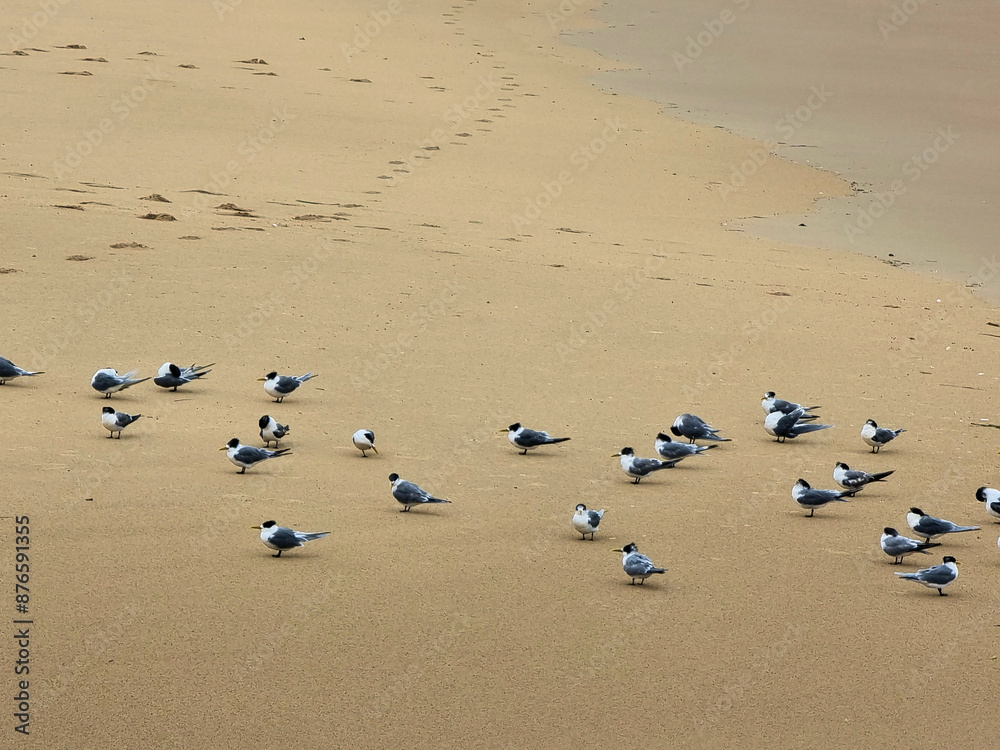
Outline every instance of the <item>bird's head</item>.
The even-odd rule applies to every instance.
[[[865,424],[874,428],[878,427],[877,423],[873,420],[872,419],[868,419]]]
[[[959,564],[955,558],[951,556],[945,556],[943,559],[943,563],[953,563],[957,565]]]
[[[769,391],[765,393],[763,398],[766,400],[771,399],[775,397],[775,392],[771,391]]]
[[[102,412],[105,414],[114,414],[116,410],[112,407],[106,406],[102,408]]]
[[[892,536],[898,536],[898,532],[894,528],[890,527],[885,527],[883,531],[885,535]]]
[[[271,419],[269,415],[263,415],[258,422],[259,428],[263,429],[267,426]]]
[[[398,474],[396,473],[391,473],[389,476],[389,480],[391,483],[395,483],[400,478]]]
[[[587,507],[583,504],[577,504],[575,510],[578,512],[586,511]]]
[[[271,380],[277,379],[278,375],[276,371],[272,371],[265,376],[256,380],[261,381],[265,382]]]
[[[811,485],[805,480],[800,477],[795,485],[804,489],[810,489]]]
[[[275,526],[276,522],[272,520],[267,521],[259,525],[250,528],[258,530],[264,529],[268,529]]]
[[[836,464],[836,468],[845,470],[845,471],[850,469],[850,467],[845,463],[841,462],[837,462]]]
[[[669,442],[673,442],[670,437],[662,432],[660,432],[656,437],[657,441]]]
[[[611,551],[627,554],[631,554],[638,551],[638,546],[634,543],[630,543],[620,548],[615,549]]]
[[[987,492],[990,488],[984,486],[977,489],[975,497],[981,502],[986,502],[987,498]]]
[[[172,363],[168,363],[168,368],[171,375],[175,377],[180,377],[181,373],[180,368],[176,364]]]
[[[226,445],[218,450],[227,450],[237,448],[240,444],[238,438],[232,438]]]
[[[916,507],[911,507],[909,512],[917,515],[922,516],[926,514],[920,509]]]
[[[500,432],[515,432],[521,429],[521,423],[515,422],[507,427],[505,430],[501,430]]]
[[[612,457],[625,456],[634,456],[634,450],[630,447],[625,447],[620,450],[622,451],[612,455]]]

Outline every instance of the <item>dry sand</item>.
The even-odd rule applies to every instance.
[[[0,65],[8,113],[2,134],[3,308],[10,327],[1,353],[46,375],[0,387],[6,425],[5,514],[31,516],[31,740],[44,749],[92,747],[753,747],[996,746],[990,710],[997,686],[997,531],[972,493],[995,481],[996,432],[969,423],[997,419],[994,311],[963,289],[866,258],[754,240],[721,226],[736,216],[806,210],[817,195],[848,192],[834,176],[780,161],[726,205],[711,189],[753,142],[663,117],[651,102],[603,93],[584,82],[607,61],[557,43],[545,11],[479,3],[371,6],[386,22],[355,55],[341,53],[372,15],[348,2],[237,4],[220,19],[209,2],[170,5],[66,4]],[[964,563],[948,598],[894,577],[877,538],[914,504],[955,521],[985,524],[941,548]],[[633,487],[609,456],[625,444],[651,456],[653,436],[685,410],[705,416],[734,441]],[[106,439],[88,377],[105,365],[152,374],[163,360],[218,363],[205,381],[172,394],[144,382],[109,403],[145,415],[116,442]],[[806,518],[789,496],[798,476],[826,488],[835,462],[898,473],[850,502]],[[781,446],[763,434],[759,397],[766,390],[818,404],[836,428]],[[217,449],[234,435],[252,443],[261,413],[292,424],[291,455],[240,475]],[[331,536],[275,561],[249,527],[269,519]],[[633,540],[670,571],[642,587],[630,587],[611,548]],[[522,457],[496,431],[516,419],[574,440]],[[454,503],[400,515],[388,489],[393,470]],[[320,374],[281,405],[270,402],[255,379],[271,369]],[[597,542],[582,542],[569,525],[576,502],[609,509]],[[867,417],[910,430],[875,457],[857,435]],[[53,166],[107,118],[114,127],[68,174]],[[349,443],[359,426],[374,429],[381,455],[364,459]],[[14,532],[8,517],[1,581],[11,591]],[[41,6],[17,1],[7,27],[13,33]],[[5,696],[14,696],[13,648],[4,648]],[[9,700],[3,746],[18,742]],[[141,220],[146,213],[170,213],[177,221]]]

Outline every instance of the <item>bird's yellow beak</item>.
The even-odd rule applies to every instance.
[[[621,553],[625,551],[624,550],[620,548],[616,548],[618,549],[613,549],[612,551]]]
[[[506,433],[510,431],[506,428],[499,430],[496,432],[501,433]]]
[[[611,457],[619,457],[622,455],[619,451],[618,453],[612,454],[611,453]]]
[[[264,377],[259,377],[261,378],[257,378],[257,381],[265,381],[268,379]]]
[[[258,525],[256,526],[249,527],[252,529],[256,530],[260,530],[262,527]]]
[[[371,448],[377,455],[378,453],[377,448],[373,445],[372,444]]]
[[[228,446],[224,446],[220,448],[219,451],[224,451],[228,450]]]

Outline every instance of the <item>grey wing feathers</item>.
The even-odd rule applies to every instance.
[[[332,532],[314,532],[310,533],[304,532],[295,532],[296,536],[303,541],[310,541],[322,538],[327,536]]]
[[[924,582],[936,584],[946,584],[954,580],[955,576],[953,571],[947,565],[940,565],[932,568],[922,570],[917,572],[918,580]]]
[[[898,557],[920,548],[921,544],[906,537],[895,536],[885,540],[884,545],[884,550],[887,554]]]
[[[667,463],[657,459],[641,458],[635,458],[632,463],[632,468],[638,473],[643,474],[647,474],[657,470],[670,467]]]
[[[281,527],[269,536],[269,541],[278,548],[284,549],[301,546],[305,540],[300,533],[286,528]]]
[[[602,513],[598,511],[588,510],[587,513],[588,518],[588,522],[593,529],[598,527],[602,517]]]
[[[666,569],[657,568],[647,556],[638,554],[627,557],[624,567],[627,574],[636,576],[643,575],[648,575],[654,573],[663,573]]]

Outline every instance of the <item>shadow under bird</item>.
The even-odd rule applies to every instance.
[[[942,545],[935,542],[922,542],[899,535],[895,528],[886,527],[881,538],[881,549],[889,556],[894,558],[893,564],[902,564],[903,558],[914,553],[930,554],[926,550]]]
[[[635,456],[634,451],[631,447],[623,447],[620,452],[611,455],[614,457],[620,457],[620,466],[627,476],[636,479],[632,484],[637,484],[644,478],[656,471],[673,467],[676,462],[669,462],[651,458],[644,458]]]
[[[776,442],[783,442],[787,439],[793,439],[808,433],[830,428],[835,425],[827,425],[802,422],[805,412],[801,409],[797,409],[788,414],[778,411],[770,413],[765,419],[764,428],[766,432],[774,437]]]
[[[900,434],[906,431],[904,428],[893,430],[892,429],[880,428],[874,420],[868,419],[861,430],[861,436],[865,443],[872,447],[872,453],[878,453],[881,448],[894,439]]]
[[[728,442],[732,439],[721,437],[717,434],[721,431],[714,428],[698,416],[688,413],[684,413],[676,418],[670,429],[671,434],[678,437],[686,437],[691,444],[698,440],[707,440],[721,442]]]
[[[656,436],[654,444],[657,452],[663,460],[671,463],[671,466],[676,466],[677,463],[689,456],[696,455],[717,447],[716,445],[699,446],[691,443],[684,443],[672,440],[669,436],[661,432]]]
[[[17,366],[9,360],[0,356],[0,385],[4,385],[8,381],[13,380],[19,377],[27,377],[39,375],[45,373],[42,371],[29,371]]]
[[[995,489],[984,486],[976,490],[976,497],[978,501],[983,502],[988,513],[996,518],[1000,519],[1000,490]],[[996,523],[1000,523],[999,519]]]
[[[789,414],[800,409],[807,414],[799,419],[801,421],[818,418],[818,415],[808,414],[812,411],[821,408],[820,406],[804,406],[799,404],[776,398],[775,392],[770,391],[765,393],[761,403],[762,408],[766,415],[775,412],[781,412],[785,414]]]
[[[853,492],[822,489],[813,489],[807,481],[800,478],[792,488],[792,497],[800,507],[810,510],[809,517],[813,517],[815,510],[831,502],[836,501],[848,502],[847,497],[851,496]]]
[[[226,445],[219,449],[227,451],[229,460],[235,465],[241,467],[240,474],[244,474],[246,470],[268,459],[288,455],[292,449],[269,450],[241,444],[237,438],[233,438]]]
[[[106,398],[110,398],[113,393],[123,390],[150,379],[150,377],[134,379],[139,370],[132,370],[121,376],[114,368],[104,368],[97,371],[92,378],[91,384],[94,389],[103,394]]]
[[[303,383],[317,376],[310,372],[300,376],[289,376],[279,375],[276,371],[272,371],[262,378],[258,378],[258,381],[264,381],[264,390],[278,402],[282,402],[284,398],[292,393]]]
[[[907,523],[918,536],[924,537],[926,542],[946,534],[980,530],[980,526],[959,526],[950,521],[928,515],[918,508],[912,506],[907,516]]]
[[[270,442],[274,442],[276,449],[279,440],[287,436],[290,431],[290,426],[281,424],[275,420],[269,415],[263,415],[258,422],[260,429],[259,435],[265,442],[265,448],[269,447]]]
[[[373,431],[361,429],[355,432],[352,437],[352,441],[355,447],[362,452],[363,457],[367,457],[366,451],[371,450],[377,455],[378,451],[374,444],[375,438]]]
[[[311,533],[296,531],[289,528],[278,526],[275,521],[271,520],[250,528],[261,531],[260,537],[265,546],[278,552],[271,557],[279,558],[282,552],[303,546],[305,542],[327,537],[332,532],[317,532]]]
[[[139,419],[143,414],[132,415],[122,412],[117,412],[113,407],[105,406],[102,410],[102,423],[104,427],[110,431],[109,439],[114,438],[116,431],[118,434],[118,439],[120,439],[122,430],[126,427]]]
[[[847,490],[851,491],[852,497],[870,483],[884,481],[886,477],[894,473],[894,470],[872,474],[861,470],[853,470],[845,463],[837,461],[833,474],[834,479],[838,485]]]
[[[629,585],[636,585],[635,581],[639,579],[639,585],[644,585],[644,580],[655,574],[664,574],[667,569],[656,567],[647,555],[640,553],[637,546],[634,542],[611,551],[623,553],[622,564],[624,572],[632,579]]]
[[[590,533],[590,540],[594,541],[594,536],[606,511],[604,509],[598,510],[588,510],[585,504],[577,504],[572,521],[574,528],[582,535],[582,539],[586,539],[586,535]]]
[[[392,484],[392,493],[394,498],[405,507],[399,512],[407,512],[413,507],[418,505],[442,503],[448,503],[452,501],[434,497],[414,483],[400,478],[398,474],[393,473],[389,475],[389,480]]]
[[[920,583],[927,587],[937,589],[940,596],[947,596],[943,589],[955,581],[958,576],[957,560],[953,557],[945,556],[941,565],[919,570],[914,573],[904,573],[896,572],[895,575],[906,580],[912,580]]]
[[[501,433],[507,432],[509,442],[515,447],[522,451],[522,455],[526,455],[528,451],[544,445],[557,444],[571,439],[567,437],[553,438],[547,431],[536,431],[523,426],[519,423],[514,423],[504,430],[500,430]]]
[[[153,378],[154,383],[158,386],[176,391],[178,387],[185,385],[208,374],[214,363],[204,366],[193,365],[183,369],[173,363],[167,362],[160,367],[157,376]]]

